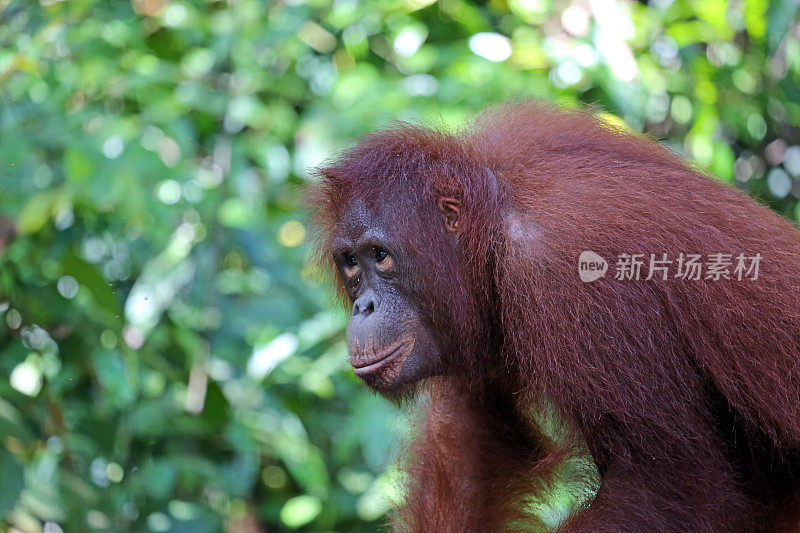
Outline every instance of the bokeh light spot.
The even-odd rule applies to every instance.
[[[41,389],[42,385],[42,375],[40,370],[29,357],[24,361],[15,367],[10,376],[10,383],[13,388],[26,395],[32,397],[37,395]]]
[[[671,115],[673,119],[676,122],[680,124],[685,124],[689,122],[692,115],[693,109],[691,101],[686,97],[682,95],[678,95],[673,98],[671,106]]]
[[[394,41],[394,51],[399,55],[405,57],[412,56],[423,44],[427,36],[427,29],[420,25],[415,25],[404,29],[397,36]]]
[[[785,198],[791,190],[792,183],[791,179],[783,169],[779,167],[774,167],[769,173],[767,177],[767,182],[770,192],[777,198]]]
[[[71,299],[75,297],[79,289],[79,285],[75,278],[68,275],[60,277],[57,283],[57,290],[64,298]]]
[[[301,244],[305,237],[306,231],[303,225],[299,221],[291,220],[282,225],[278,232],[278,240],[283,246],[290,247],[295,247]]]
[[[164,181],[158,186],[157,195],[161,202],[167,205],[172,205],[178,202],[180,199],[182,191],[179,183],[174,180],[170,179]]]
[[[510,39],[500,34],[489,32],[483,32],[473,35],[469,40],[469,46],[471,51],[475,54],[494,62],[501,62],[506,60],[512,55],[512,47]]]

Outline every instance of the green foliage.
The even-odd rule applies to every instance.
[[[788,217],[796,217],[800,158],[800,51],[796,1],[659,0],[652,5],[599,3],[501,0],[473,4],[460,0],[303,1],[209,0],[0,0],[0,528],[63,531],[251,531],[256,522],[271,530],[374,531],[398,492],[398,472],[388,468],[403,419],[393,407],[364,390],[348,369],[343,334],[344,313],[334,310],[326,278],[310,267],[301,193],[311,168],[361,134],[398,118],[456,125],[487,103],[524,96],[597,104],[614,120],[656,135],[719,176],[756,195]],[[570,499],[557,495],[553,509],[569,507]]]

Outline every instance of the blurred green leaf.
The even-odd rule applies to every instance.
[[[66,151],[64,158],[64,172],[67,180],[77,184],[87,182],[96,171],[96,166],[90,156],[83,149],[78,146],[71,146]]]
[[[22,462],[17,459],[13,454],[0,447],[0,514],[5,514],[13,509],[21,491],[24,485],[23,480],[24,467]]]
[[[770,0],[766,15],[767,19],[767,35],[769,44],[772,49],[776,49],[784,38],[791,27],[797,23],[798,12],[800,12],[800,3],[794,0]]]
[[[35,194],[27,201],[17,217],[17,228],[22,235],[33,233],[39,230],[51,219],[54,205],[57,195],[55,191],[46,191]]]
[[[287,527],[294,528],[298,528],[307,524],[313,520],[322,510],[321,502],[318,498],[307,495],[303,495],[291,499],[286,502],[281,510],[280,516],[282,521]]]
[[[22,417],[17,409],[10,403],[0,398],[0,439],[7,437],[11,437],[18,440],[27,441],[31,438],[31,434],[25,425]]]
[[[123,407],[129,405],[137,398],[133,380],[129,373],[121,352],[114,350],[102,350],[93,354],[94,368],[99,382],[107,398],[114,406]]]
[[[80,285],[87,288],[93,295],[98,306],[105,311],[110,322],[120,324],[121,322],[120,318],[121,310],[119,302],[110,283],[98,272],[96,268],[75,254],[72,250],[68,250],[63,256],[61,260],[61,265],[64,273],[75,278]]]

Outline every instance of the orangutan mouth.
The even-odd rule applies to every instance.
[[[362,364],[351,363],[353,367],[355,374],[359,376],[365,376],[376,372],[389,363],[400,356],[404,359],[413,348],[414,344],[413,339],[401,338],[390,345],[384,353],[373,359],[373,361],[368,363]]]

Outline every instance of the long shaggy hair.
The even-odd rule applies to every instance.
[[[520,530],[522,521],[536,524],[524,506],[546,492],[556,465],[585,443],[600,473],[600,488],[591,503],[564,522],[559,531],[748,531],[800,529],[800,234],[793,225],[737,190],[709,177],[654,141],[610,126],[588,110],[566,110],[537,101],[490,108],[458,135],[403,124],[371,135],[320,172],[321,179],[313,194],[322,256],[327,255],[328,240],[353,197],[400,206],[406,214],[392,228],[429,267],[429,277],[418,280],[423,310],[467,294],[470,305],[452,309],[435,324],[442,337],[459,339],[459,349],[445,355],[447,375],[425,381],[426,417],[409,452],[409,495],[396,520],[399,528],[417,531],[467,531]],[[758,279],[650,279],[614,279],[615,260],[622,254],[645,254],[644,278],[650,256],[675,260],[682,254],[742,254],[762,257]],[[440,197],[455,197],[463,204],[463,227],[455,258],[441,252],[443,228],[430,227]],[[576,267],[579,255],[590,250],[610,262],[608,275],[592,283],[582,283]],[[561,439],[548,438],[537,421],[523,415],[533,406],[552,405],[565,428]]]

